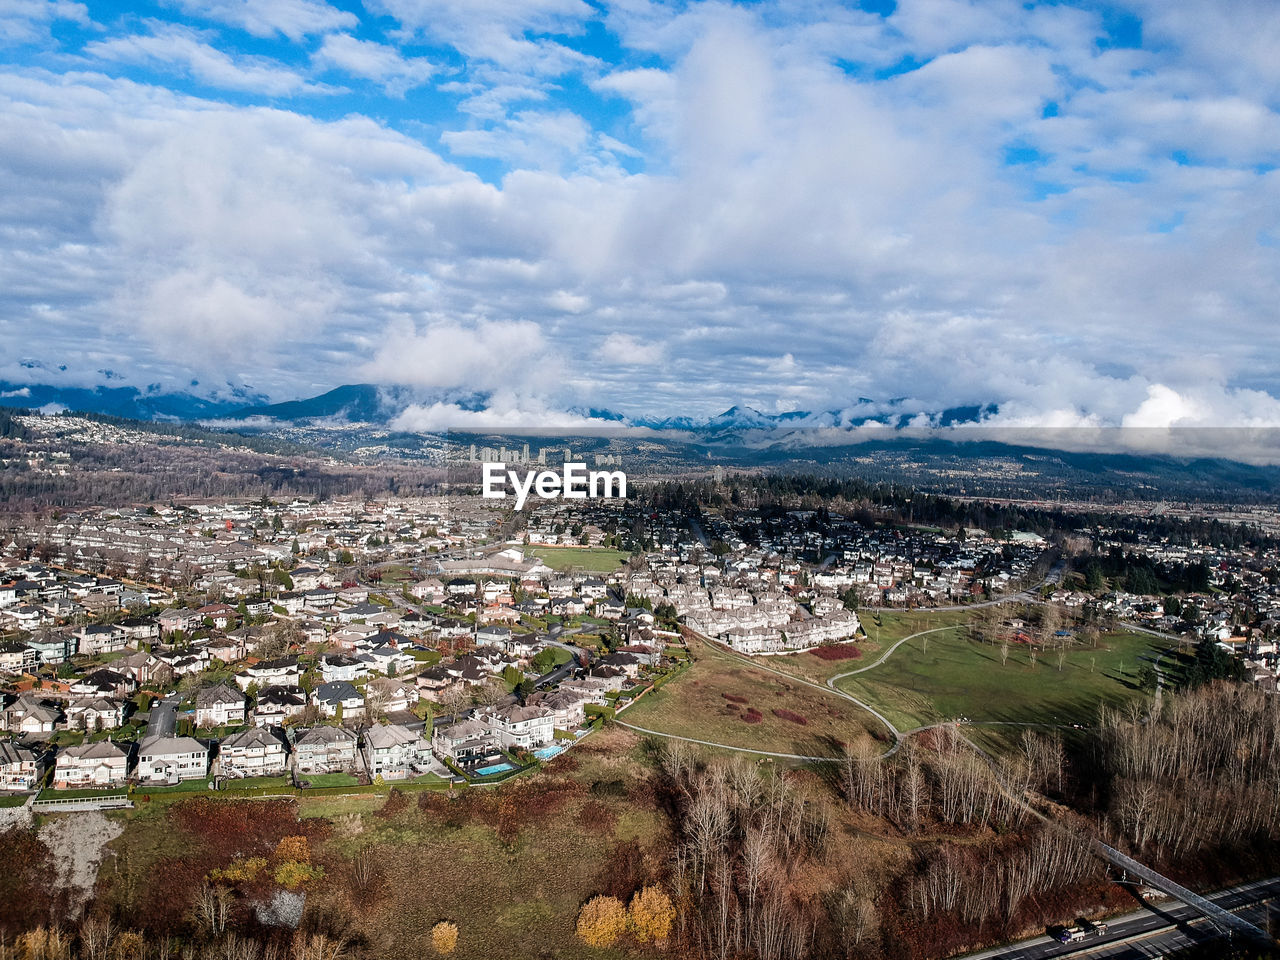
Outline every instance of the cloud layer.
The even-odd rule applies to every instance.
[[[887,16],[832,3],[670,4],[625,0],[599,7],[576,0],[369,1],[360,15],[316,0],[166,1],[158,16],[119,12],[122,5],[19,0],[0,14],[0,338],[22,346],[0,358],[0,380],[100,382],[109,370],[123,382],[212,392],[245,386],[282,400],[363,378],[439,392],[491,394],[520,416],[605,406],[631,413],[707,415],[741,402],[767,410],[840,410],[863,398],[909,397],[920,410],[999,402],[1001,423],[1146,426],[1279,425],[1280,185],[1280,73],[1274,55],[1280,16],[1266,0],[1117,5],[901,0]]]

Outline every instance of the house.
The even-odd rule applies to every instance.
[[[219,747],[220,773],[227,776],[249,777],[254,776],[271,776],[283,774],[287,766],[287,745],[276,727],[252,727],[224,739]]]
[[[433,732],[431,743],[432,749],[436,756],[443,760],[448,759],[456,763],[463,764],[489,756],[498,751],[500,744],[497,736],[486,723],[474,719],[469,719],[447,726],[437,726]]]
[[[364,699],[359,690],[347,681],[334,681],[320,685],[312,692],[311,699],[318,707],[323,716],[334,717],[341,708],[343,720],[361,716],[364,710]]]
[[[162,634],[170,634],[177,631],[188,632],[197,628],[201,622],[201,617],[194,610],[171,608],[161,612],[156,619]]]
[[[62,710],[52,701],[39,699],[28,692],[0,711],[0,724],[5,730],[25,736],[36,736],[53,733],[56,725],[62,718]]]
[[[363,758],[370,777],[386,780],[402,780],[412,778],[419,770],[424,772],[430,760],[430,746],[422,736],[400,725],[391,724],[371,727],[364,735]]]
[[[216,603],[201,607],[195,611],[202,621],[210,621],[218,630],[225,630],[231,623],[237,619],[236,609],[224,603]]]
[[[205,745],[191,737],[166,737],[154,736],[143,739],[138,752],[138,762],[135,774],[140,784],[176,784],[182,780],[203,778],[208,775],[209,751]]]
[[[275,659],[260,661],[247,667],[244,671],[236,675],[237,684],[244,690],[256,683],[259,687],[277,685],[296,685],[300,682],[301,672],[297,656],[283,656]]]
[[[340,681],[352,682],[366,675],[368,671],[367,665],[357,659],[339,653],[324,655],[320,661],[320,672],[325,682]]]
[[[165,683],[173,677],[173,671],[169,665],[154,655],[145,651],[140,651],[115,661],[113,665],[117,670],[132,677],[137,684],[147,684],[153,681]]]
[[[195,722],[198,727],[213,727],[246,723],[247,698],[243,692],[226,684],[220,684],[213,687],[203,688],[198,691],[195,698]]]
[[[91,733],[96,731],[118,729],[124,722],[125,706],[123,702],[106,697],[96,697],[92,696],[71,700],[66,707],[66,720],[68,728],[74,730],[83,730]]]
[[[79,652],[84,655],[118,652],[127,648],[128,638],[124,630],[118,626],[107,624],[91,624],[83,627],[76,634],[79,639]]]
[[[370,669],[388,676],[393,676],[412,669],[416,662],[412,656],[395,647],[388,644],[384,644],[373,648],[359,658],[363,662],[367,663]]]
[[[91,697],[127,697],[138,688],[132,677],[125,673],[105,669],[96,671],[70,684],[72,696]]]
[[[414,584],[410,589],[411,594],[416,598],[426,603],[437,604],[446,597],[446,588],[440,579],[429,577]]]
[[[550,692],[537,692],[527,698],[526,705],[545,709],[551,711],[554,729],[571,730],[580,728],[585,722],[585,698],[569,691],[557,690]]]
[[[554,737],[554,723],[552,711],[543,707],[513,704],[492,707],[480,717],[495,733],[503,747],[533,749],[550,743]]]
[[[32,790],[42,780],[45,772],[46,757],[28,748],[17,746],[6,741],[0,741],[0,790]]]
[[[108,740],[66,747],[58,753],[52,782],[55,788],[98,787],[103,788],[124,786],[129,766],[129,755],[122,747]]]
[[[304,732],[294,743],[294,769],[296,775],[313,775],[351,771],[355,769],[357,749],[357,734],[341,727],[329,726],[318,726]]]
[[[377,703],[382,711],[392,713],[411,709],[421,699],[416,684],[391,677],[374,677],[366,686],[366,699],[369,704]]]
[[[39,662],[39,655],[33,648],[15,641],[0,644],[0,672],[16,674],[35,670]]]
[[[121,621],[118,625],[124,632],[127,639],[133,642],[146,641],[160,638],[160,629],[157,620],[151,617],[130,617]]]
[[[69,634],[52,633],[46,636],[37,635],[24,642],[28,647],[35,651],[41,664],[60,664],[67,661],[79,652],[79,638]]]
[[[450,691],[463,688],[464,681],[450,672],[442,664],[436,664],[426,669],[417,675],[414,682],[421,696],[435,702],[441,702],[448,696]]]
[[[305,695],[298,686],[277,685],[265,688],[259,692],[253,712],[253,723],[259,726],[281,726],[288,720],[304,713],[307,703]]]

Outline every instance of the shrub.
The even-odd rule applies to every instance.
[[[748,699],[744,696],[724,692],[721,695],[724,699],[732,703],[739,704],[748,704]]]
[[[772,712],[776,717],[790,721],[799,725],[808,725],[807,719],[803,716],[787,709],[773,709]]]
[[[826,644],[809,651],[813,655],[823,660],[830,661],[836,661],[848,659],[856,659],[861,657],[861,651],[857,646],[851,643]]]
[[[449,921],[440,921],[432,927],[431,936],[432,944],[437,953],[443,955],[451,954],[456,947],[458,939],[458,930],[457,925]]]
[[[741,716],[745,723],[754,724],[759,723],[763,720],[763,716],[761,712],[755,708],[750,708]]]
[[[580,912],[577,924],[577,936],[591,947],[605,948],[612,946],[627,929],[627,914],[622,904],[616,897],[600,895],[593,898],[586,903]]]
[[[221,881],[230,884],[252,883],[266,866],[267,862],[264,858],[258,857],[238,858],[232,861],[226,868],[210,870],[209,879],[215,882]]]
[[[273,874],[274,881],[289,890],[294,890],[307,885],[323,877],[324,873],[322,868],[295,861],[284,861],[277,866]]]
[[[309,843],[305,836],[286,836],[279,841],[274,852],[274,859],[281,861],[295,861],[303,863],[310,863],[310,857]]]
[[[646,886],[633,897],[628,912],[628,929],[638,942],[645,943],[653,941],[661,943],[667,939],[675,916],[675,909],[669,896],[658,886]]]

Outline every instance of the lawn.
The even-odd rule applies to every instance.
[[[326,774],[304,775],[300,777],[312,788],[340,787],[345,786],[354,786],[359,784],[359,780],[352,774],[339,772]]]
[[[135,789],[141,794],[166,793],[189,793],[209,790],[210,778],[187,779],[175,785],[163,785],[159,786],[141,785]]]
[[[629,557],[628,553],[614,549],[581,547],[525,547],[526,554],[536,556],[553,569],[561,571],[576,569],[592,572],[611,572]]]
[[[0,808],[18,807],[23,805],[29,800],[29,794],[24,793],[20,794],[12,794],[4,793],[0,795]]]
[[[1039,651],[1033,666],[1026,646],[1012,646],[1007,663],[1002,664],[999,647],[969,640],[959,628],[907,641],[884,663],[864,673],[837,681],[840,688],[882,710],[901,730],[961,717],[980,722],[1092,724],[1100,704],[1119,704],[1143,695],[1134,684],[1139,668],[1166,646],[1159,638],[1122,632],[1104,635],[1096,646],[1069,647],[1060,670],[1055,650]]]
[[[870,715],[832,693],[750,666],[707,645],[698,645],[690,668],[624,711],[619,719],[651,730],[728,745],[774,752],[816,756],[837,755],[840,744],[881,728]]]
[[[290,777],[257,776],[238,779],[227,779],[222,782],[220,789],[226,791],[253,790],[271,787],[277,787],[287,791],[293,790]]]
[[[40,791],[37,799],[44,800],[96,799],[122,797],[127,796],[127,791],[123,786],[118,788],[96,789],[92,788],[74,789],[65,789],[59,790],[51,788],[46,788]]]

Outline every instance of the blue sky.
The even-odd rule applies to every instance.
[[[1272,2],[1189,0],[1121,4],[932,0],[889,2],[660,3],[649,0],[158,0],[148,3],[0,0],[0,379],[221,392],[247,390],[281,400],[360,380],[415,386],[424,400],[404,425],[430,427],[457,417],[449,397],[483,391],[511,417],[554,419],[585,405],[654,414],[709,414],[741,402],[766,410],[839,410],[861,398],[909,397],[921,410],[995,401],[1008,424],[1280,424],[1276,325],[1280,291],[1280,13]]]

